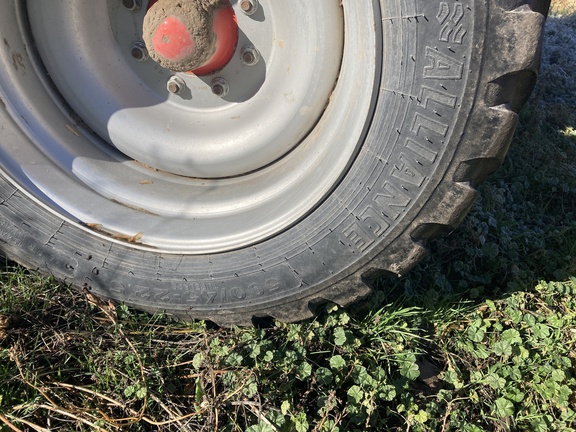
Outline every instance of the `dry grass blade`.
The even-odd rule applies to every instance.
[[[74,420],[89,426],[94,430],[100,432],[106,432],[106,430],[100,427],[86,419],[80,416],[79,416],[72,412],[59,408],[43,404],[40,404],[33,407],[43,409],[54,412],[61,415],[68,417]]]
[[[12,416],[12,420],[18,423],[21,423],[27,426],[31,430],[33,430],[37,432],[51,432],[50,430],[39,426],[25,419],[19,418]]]
[[[135,416],[131,418],[117,419],[106,418],[106,420],[110,425],[114,425],[118,427],[124,427],[136,420],[142,420],[154,426],[162,426],[170,424],[177,423],[195,416],[201,416],[203,412],[195,412],[184,415],[171,412],[161,400],[154,395],[150,395],[170,416],[170,420],[160,421],[156,421],[146,416],[138,417],[139,413],[129,408],[124,404],[110,397],[93,390],[84,387],[57,382],[53,384],[67,389],[79,391],[90,395],[108,402],[113,405],[125,409],[127,409]]]
[[[16,432],[23,432],[18,428],[12,423],[4,416],[1,413],[0,416],[0,421],[4,423],[7,427]]]
[[[126,406],[119,402],[114,399],[93,390],[79,386],[72,385],[64,383],[56,382],[55,381],[54,385],[69,389],[75,390],[89,394],[96,397],[104,400],[110,403],[115,406],[124,408]]]

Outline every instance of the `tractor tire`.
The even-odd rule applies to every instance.
[[[476,194],[474,187],[502,164],[518,120],[517,114],[537,81],[542,31],[550,0],[397,0],[256,2],[257,11],[241,11],[238,1],[230,4],[238,26],[236,54],[224,68],[204,74],[172,73],[149,58],[141,37],[148,2],[4,0],[0,23],[0,248],[9,259],[99,296],[152,312],[162,311],[182,319],[208,319],[220,325],[251,325],[255,319],[271,317],[287,323],[310,318],[316,305],[327,301],[346,306],[371,294],[370,282],[384,272],[403,275],[425,255],[425,242],[454,230],[470,209]]]

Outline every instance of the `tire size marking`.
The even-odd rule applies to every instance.
[[[194,284],[195,288],[199,288],[200,293],[195,289],[190,290],[190,286],[183,287],[183,291],[187,293],[188,297],[195,300],[199,303],[204,304],[228,304],[251,299],[257,299],[263,296],[269,296],[278,293],[284,286],[278,279],[272,278],[268,278],[262,283],[251,283],[245,288],[238,285],[234,285],[224,282],[220,284]]]
[[[117,283],[107,288],[115,299],[126,299],[129,303],[131,299],[135,302],[157,303],[157,302],[181,304],[211,305],[216,304],[221,305],[248,302],[268,296],[281,295],[283,291],[297,288],[303,284],[288,266],[281,264],[267,270],[267,276],[263,281],[258,273],[244,276],[250,281],[246,285],[238,283],[237,278],[217,280],[206,282],[183,281],[176,283],[168,283],[165,287],[160,280],[159,285],[152,288],[144,286],[130,284],[126,285]],[[92,282],[96,282],[93,278]]]

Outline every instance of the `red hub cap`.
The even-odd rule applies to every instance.
[[[192,72],[198,75],[205,75],[223,68],[230,60],[235,50],[238,39],[238,28],[235,15],[229,2],[220,0],[203,1],[197,0],[154,0],[151,4],[145,18],[143,30],[145,42],[149,51],[151,58],[167,69],[179,72]]]

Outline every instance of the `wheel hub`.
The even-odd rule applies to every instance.
[[[198,75],[205,75],[221,69],[230,61],[238,41],[238,28],[233,10],[230,4],[221,0],[159,0],[149,8],[144,19],[143,30],[143,37],[151,58],[163,67],[175,72],[185,72],[190,71]]]

